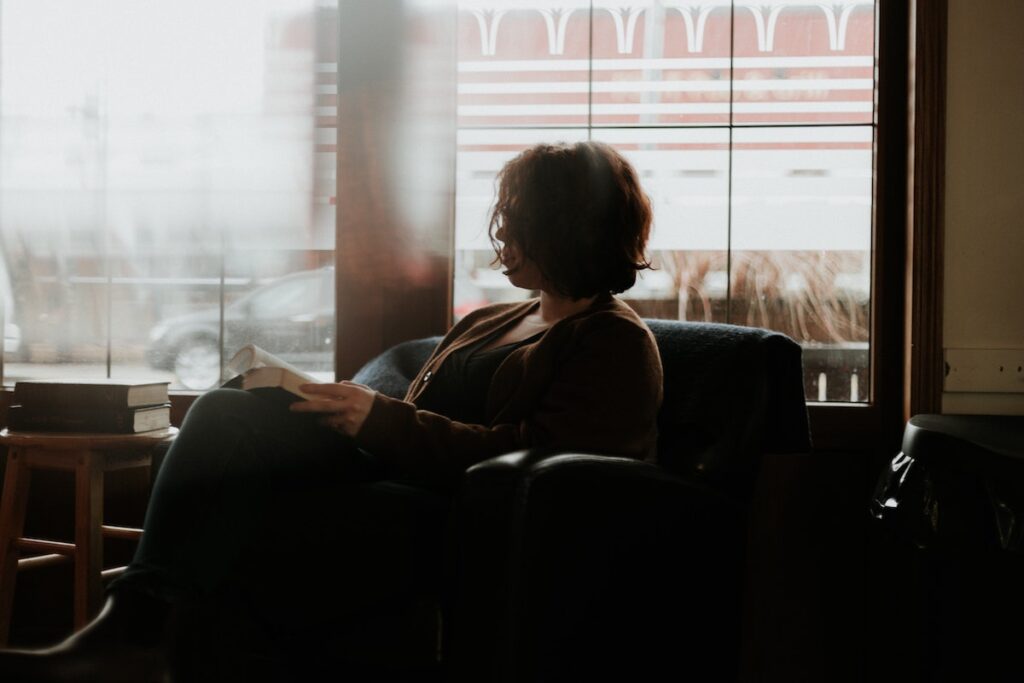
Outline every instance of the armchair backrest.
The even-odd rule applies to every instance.
[[[656,339],[664,366],[664,400],[659,416],[658,464],[677,474],[705,481],[744,499],[750,495],[762,454],[777,452],[803,452],[811,448],[803,389],[800,346],[784,335],[757,328],[712,323],[646,320]],[[440,339],[433,337],[400,343],[368,362],[352,379],[390,396],[401,397]]]
[[[428,359],[430,355],[441,340],[441,336],[436,336],[403,342],[391,347],[369,361],[353,376],[352,381],[366,385],[387,396],[395,398],[403,398],[408,387]]]
[[[645,320],[656,338],[664,367],[664,400],[659,416],[658,464],[679,475],[702,480],[743,500],[749,500],[763,454],[809,451],[810,440],[803,386],[800,346],[785,335],[763,329],[715,323]]]

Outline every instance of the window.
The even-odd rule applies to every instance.
[[[804,345],[805,393],[811,401],[864,403],[870,395],[875,111],[875,5],[869,0],[821,3],[798,0],[701,0],[697,2],[576,0],[554,4],[521,0],[467,0],[460,3],[458,34],[458,127],[455,316],[492,301],[525,297],[489,266],[493,257],[486,234],[486,217],[498,168],[521,149],[538,141],[600,139],[616,146],[636,164],[656,209],[651,248],[656,270],[647,273],[625,297],[643,316],[756,325],[783,331]]]
[[[520,148],[540,140],[602,138],[621,148],[639,166],[658,213],[652,247],[657,266],[626,296],[644,316],[756,324],[783,330],[804,344],[807,393],[815,415],[861,415],[861,432],[897,409],[875,410],[879,401],[900,402],[908,93],[906,52],[912,3],[695,0],[604,1],[466,0],[458,6],[415,0],[396,6],[351,0],[181,0],[49,0],[29,3],[0,0],[0,326],[4,330],[3,381],[58,375],[165,376],[178,388],[206,386],[232,352],[260,328],[232,322],[246,296],[298,272],[336,278],[343,300],[334,312],[327,294],[284,321],[291,334],[265,341],[271,351],[294,354],[312,371],[347,376],[376,352],[403,339],[441,332],[446,320],[491,301],[522,296],[488,268],[492,256],[483,232],[496,169]],[[154,344],[171,329],[190,329],[191,347]],[[339,81],[359,95],[339,107]],[[454,312],[447,303],[454,238]],[[454,219],[450,212],[449,168],[457,182]],[[361,332],[335,346],[336,327]]]
[[[178,389],[205,389],[220,380],[222,362],[244,343],[255,342],[327,378],[333,378],[334,148],[337,8],[310,0],[35,0],[0,2],[0,297],[4,334],[4,382],[56,376],[166,377]]]

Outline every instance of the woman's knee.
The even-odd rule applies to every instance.
[[[207,477],[211,469],[221,470],[225,463],[232,459],[240,447],[251,451],[255,444],[260,444],[267,440],[263,437],[268,421],[266,415],[261,414],[259,402],[248,392],[232,389],[214,389],[198,397],[191,405],[182,424],[180,433],[170,448],[165,465],[174,465],[174,471],[189,470],[189,478],[198,472]]]
[[[208,391],[197,398],[192,404],[187,412],[184,424],[209,421],[220,422],[227,418],[252,416],[257,413],[259,407],[253,395],[248,392],[235,389],[218,388]]]
[[[275,447],[289,444],[306,446],[331,433],[321,428],[308,415],[290,412],[286,405],[249,391],[222,388],[208,391],[194,401],[182,425],[183,432],[219,436],[223,438],[240,436],[261,444],[272,442]]]

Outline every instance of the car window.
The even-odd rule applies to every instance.
[[[255,294],[251,300],[252,312],[253,317],[261,319],[290,317],[297,315],[314,313],[317,299],[317,288],[319,278],[307,278],[291,279],[270,285],[263,291]]]

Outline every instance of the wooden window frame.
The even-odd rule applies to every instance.
[[[905,421],[913,414],[940,411],[942,379],[943,182],[944,178],[945,108],[946,0],[889,0],[877,3],[878,49],[877,133],[875,141],[874,216],[871,341],[872,401],[868,404],[808,404],[815,447],[826,451],[897,449]]]

